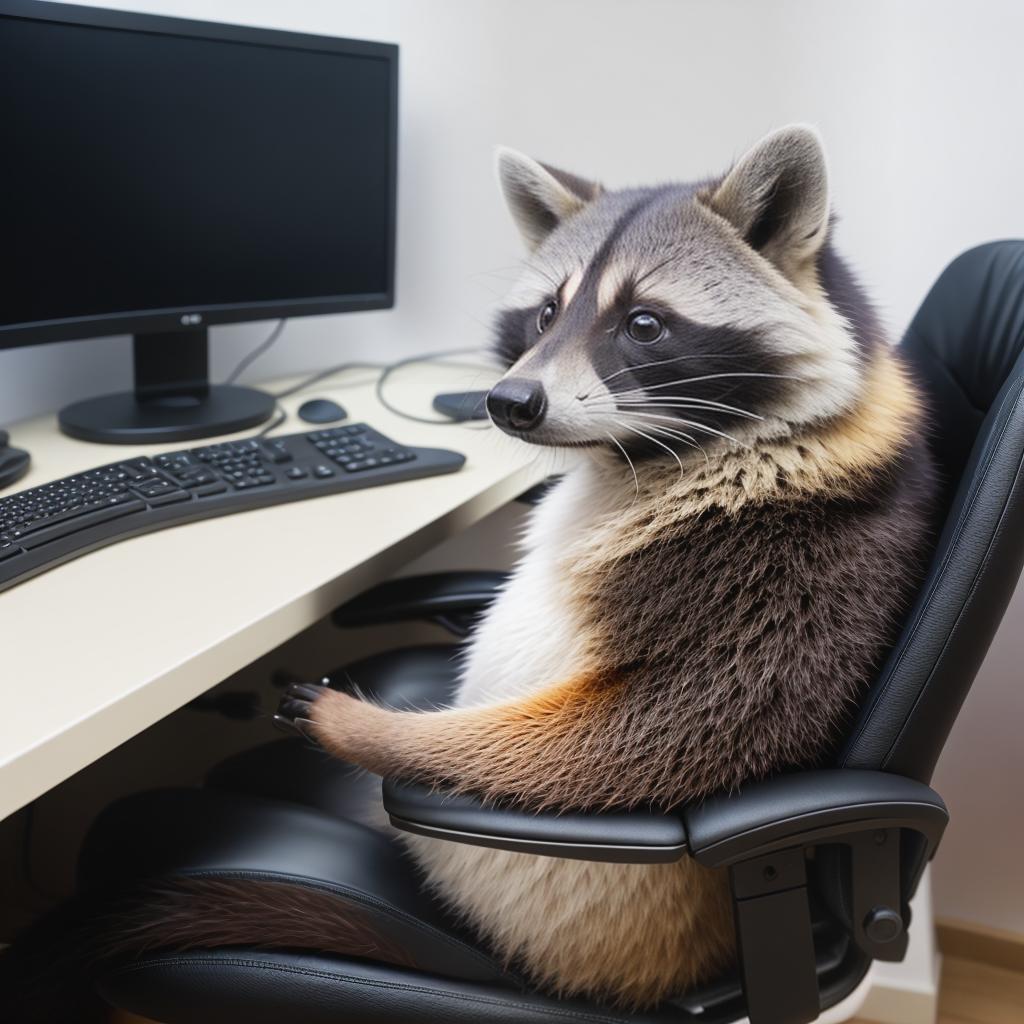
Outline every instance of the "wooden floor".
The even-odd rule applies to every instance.
[[[944,957],[942,964],[941,991],[938,1024],[1024,1024],[1024,974],[952,957]],[[114,1014],[110,1024],[150,1024],[140,1018],[125,1014]],[[868,1024],[868,1022],[853,1021],[849,1024]]]
[[[1024,1024],[1024,974],[968,960],[945,956],[942,963],[938,1024]],[[851,1024],[867,1024],[867,1022],[851,1022]]]

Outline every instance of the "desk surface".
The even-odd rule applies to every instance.
[[[289,413],[310,396],[332,396],[347,408],[351,422],[364,420],[403,444],[454,448],[468,457],[459,473],[281,505],[188,524],[120,542],[67,563],[0,594],[0,695],[0,820],[132,736],[329,613],[335,606],[401,567],[412,558],[495,510],[541,478],[542,470],[527,450],[482,424],[425,426],[391,415],[376,402],[371,383],[353,386],[354,370],[281,402]],[[64,438],[51,416],[15,424],[11,441],[32,451],[33,469],[14,489],[29,487],[120,458],[189,446],[185,444],[137,447],[97,445]],[[430,413],[423,396],[470,386],[464,370],[424,364],[389,384],[389,394],[403,408]],[[291,417],[274,434],[316,428]],[[266,385],[275,391],[291,382],[285,379]]]

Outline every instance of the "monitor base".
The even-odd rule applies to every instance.
[[[256,426],[270,418],[275,408],[275,397],[253,388],[230,385],[210,385],[204,395],[188,394],[168,394],[139,398],[136,392],[125,392],[97,397],[77,402],[63,408],[58,415],[60,429],[69,436],[86,441],[111,444],[138,444],[180,442],[234,432]]]

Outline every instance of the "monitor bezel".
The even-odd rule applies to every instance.
[[[384,59],[388,63],[390,93],[388,135],[389,151],[386,273],[388,286],[381,292],[324,296],[300,299],[127,311],[0,326],[0,349],[124,334],[138,334],[250,321],[382,309],[394,307],[396,249],[398,106],[398,46],[394,44],[105,9],[49,2],[45,0],[4,0],[0,6],[0,24],[9,19],[43,21],[138,32],[153,33]]]

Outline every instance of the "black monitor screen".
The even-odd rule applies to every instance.
[[[0,347],[3,327],[140,312],[271,306],[339,296],[379,300],[391,291],[393,195],[393,60],[375,55],[7,17],[0,21],[0,124],[4,135],[0,163],[0,221],[7,266],[0,284]]]

